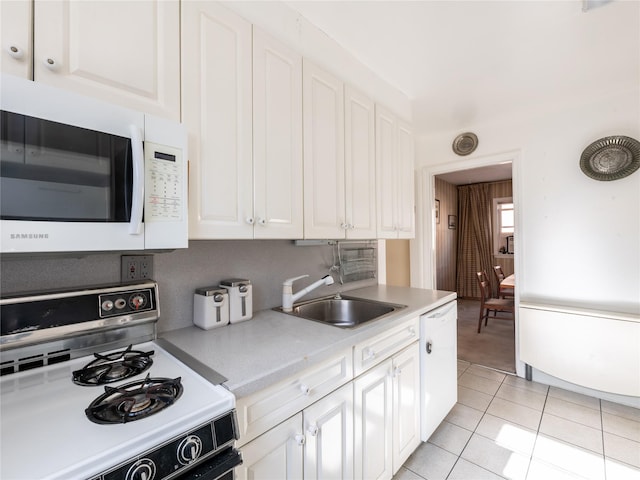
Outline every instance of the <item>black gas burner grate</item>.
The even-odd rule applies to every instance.
[[[129,378],[139,374],[145,371],[152,365],[153,361],[151,357],[155,351],[144,352],[133,350],[131,344],[127,349],[111,353],[105,355],[94,353],[95,359],[89,363],[82,369],[73,372],[73,382],[79,385],[86,386],[104,385]]]
[[[148,374],[146,379],[129,383],[116,388],[105,385],[105,393],[93,401],[85,411],[86,415],[92,422],[100,424],[114,424],[125,423],[142,419],[154,414],[170,406],[182,395],[183,389],[180,377],[174,379],[164,378],[150,378]]]

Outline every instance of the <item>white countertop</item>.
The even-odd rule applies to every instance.
[[[377,285],[343,293],[348,296],[406,305],[407,307],[387,317],[372,321],[351,329],[345,329],[299,318],[272,310],[254,312],[253,318],[243,322],[206,331],[194,326],[163,333],[163,338],[192,357],[199,368],[213,369],[228,379],[224,385],[239,398],[244,397],[297,373],[341,351],[382,332],[395,323],[427,312],[456,299],[456,294],[452,292]]]

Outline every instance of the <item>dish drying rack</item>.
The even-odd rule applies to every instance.
[[[334,260],[331,269],[339,274],[339,279],[341,284],[357,281],[376,278],[377,270],[377,250],[372,242],[359,242],[355,243],[349,242],[345,245],[344,242],[336,241],[333,245],[333,250]]]

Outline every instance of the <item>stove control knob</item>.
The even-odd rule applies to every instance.
[[[126,301],[122,298],[117,298],[114,303],[116,308],[120,310],[124,308],[126,305]]]
[[[134,294],[130,299],[129,301],[130,307],[134,309],[134,310],[138,310],[144,307],[145,306],[147,301],[145,296],[143,294],[137,293],[139,294]]]
[[[203,449],[203,445],[201,439],[195,435],[190,435],[183,439],[178,446],[177,453],[178,461],[183,465],[187,465],[200,457]]]
[[[155,463],[151,460],[147,458],[143,458],[132,464],[126,474],[125,480],[153,480],[156,475],[156,467]]]
[[[113,301],[109,300],[106,300],[102,302],[101,307],[103,311],[107,312],[111,311],[114,307],[114,305]]]

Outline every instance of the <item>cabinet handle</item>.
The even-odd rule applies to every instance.
[[[348,224],[344,223],[341,223],[340,226],[341,229],[346,230],[348,229]]]
[[[257,224],[261,226],[266,226],[267,223],[266,219],[262,218],[258,218],[257,220]]]
[[[256,222],[255,221],[253,217],[246,217],[246,220],[245,220],[247,224],[252,225]]]
[[[400,376],[402,372],[402,369],[400,367],[396,367],[393,372],[393,377],[396,378]]]
[[[54,59],[50,58],[46,58],[44,61],[45,66],[51,70],[55,70],[58,68],[58,64],[57,63]]]
[[[431,342],[427,342],[426,345],[426,350],[427,354],[431,354],[432,352],[432,344]]]
[[[309,434],[313,436],[317,436],[319,430],[317,425],[313,424],[309,426],[307,430]]]
[[[15,59],[19,60],[23,58],[24,54],[23,50],[19,47],[14,45],[10,45],[7,50],[10,56]]]
[[[368,347],[364,350],[365,358],[366,359],[371,359],[375,358],[376,354],[374,350]]]
[[[305,436],[301,434],[297,434],[294,438],[295,441],[298,446],[304,446],[305,442]]]
[[[307,397],[310,393],[310,388],[308,385],[302,384],[300,386],[300,391],[301,391],[303,395],[307,395]]]
[[[411,336],[415,336],[416,332],[414,327],[409,327],[408,330],[409,335]]]

